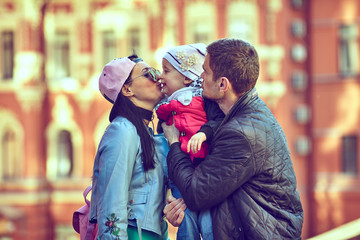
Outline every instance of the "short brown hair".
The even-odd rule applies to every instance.
[[[223,77],[228,78],[231,83],[234,90],[237,94],[242,94],[254,88],[258,78],[260,68],[258,55],[254,47],[250,44],[239,39],[220,39],[208,45],[207,52],[210,57],[210,67],[214,74],[214,80]]]

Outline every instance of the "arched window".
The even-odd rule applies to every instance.
[[[16,137],[15,132],[10,129],[3,134],[1,141],[2,153],[1,159],[2,157],[2,172],[3,180],[10,180],[19,177],[19,172],[17,164],[16,147]]]
[[[69,131],[63,130],[59,132],[57,142],[58,147],[57,154],[57,169],[56,176],[60,178],[69,177],[72,175],[73,167],[73,148],[72,144],[71,135]]]
[[[55,100],[55,105],[53,109],[52,114],[54,120],[48,126],[46,130],[47,140],[47,151],[46,174],[48,179],[52,181],[57,181],[60,179],[66,180],[72,178],[80,177],[82,173],[82,147],[83,141],[82,134],[77,124],[73,119],[73,111],[72,107],[69,103],[67,97],[63,95],[58,95]]]
[[[5,181],[9,181],[18,179],[22,177],[24,165],[23,158],[23,130],[22,126],[13,113],[9,111],[4,109],[0,109],[0,116],[2,116],[0,119],[0,182]]]

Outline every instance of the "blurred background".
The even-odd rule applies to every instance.
[[[0,239],[62,240],[79,239],[79,235],[72,229],[72,213],[85,203],[82,196],[83,191],[91,182],[93,161],[99,140],[108,123],[108,116],[111,106],[98,92],[98,77],[104,65],[112,59],[130,55],[133,48],[146,61],[159,69],[163,53],[172,46],[200,42],[208,44],[217,39],[227,37],[240,38],[253,44],[258,51],[261,62],[261,71],[257,86],[260,97],[266,102],[279,121],[286,134],[295,170],[304,211],[303,240],[325,233],[322,239],[360,239],[360,180],[359,173],[360,102],[359,51],[360,1],[354,0],[129,0],[0,0]],[[171,228],[171,239],[175,239],[175,229]]]

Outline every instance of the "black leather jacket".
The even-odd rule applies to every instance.
[[[301,239],[301,233],[303,221],[303,211],[296,185],[296,179],[285,135],[277,121],[266,105],[258,96],[254,88],[237,101],[226,116],[215,134],[210,146],[209,154],[201,164],[194,168],[186,153],[182,152],[178,143],[172,144],[167,158],[169,175],[178,187],[189,209],[197,211],[210,208],[212,214],[214,238],[219,240],[234,239]]]

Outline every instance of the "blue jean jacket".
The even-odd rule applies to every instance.
[[[145,172],[143,166],[141,156],[142,151],[139,137],[136,130],[135,126],[125,118],[119,116],[113,120],[106,130],[100,142],[94,163],[93,174],[93,186],[89,219],[92,220],[96,219],[99,227],[99,235],[100,239],[127,239],[127,230],[128,224],[133,225],[135,222],[139,229],[144,229],[161,235],[160,223],[164,221],[163,210],[165,203],[166,184],[167,180],[164,173],[163,164],[166,160],[166,156],[169,149],[166,140],[162,135],[155,136],[149,127],[150,134],[154,137],[156,153],[155,160],[155,168]]]

